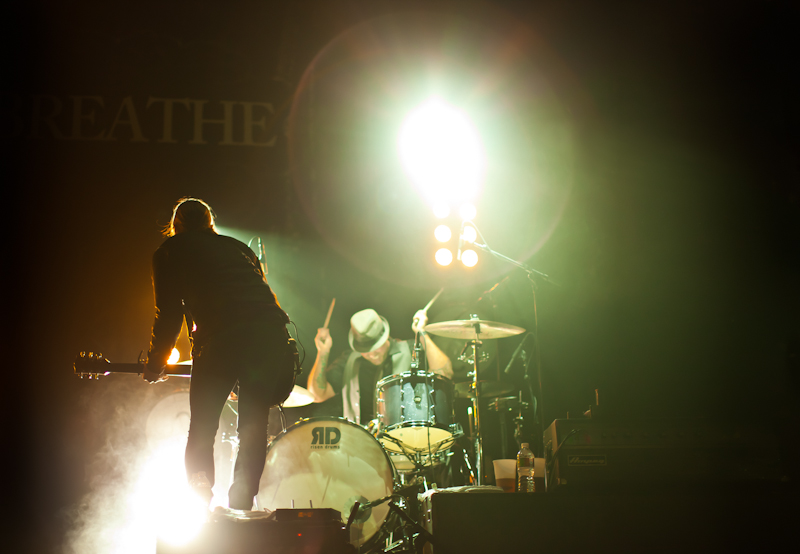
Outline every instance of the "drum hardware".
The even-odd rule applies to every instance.
[[[512,392],[515,388],[513,384],[501,381],[482,381],[478,382],[481,389],[481,396],[485,398],[493,398],[502,396]],[[454,388],[455,396],[459,398],[475,398],[475,393],[476,383],[473,375],[473,380],[460,383],[456,383]]]
[[[472,355],[474,370],[472,386],[467,389],[473,393],[469,396],[473,401],[474,433],[473,433],[475,453],[476,485],[483,485],[483,461],[481,423],[480,415],[481,409],[481,400],[484,390],[484,384],[478,381],[479,372],[481,339],[488,339],[508,337],[523,333],[525,329],[512,325],[492,321],[480,320],[477,314],[470,314],[470,319],[440,322],[426,326],[425,331],[437,335],[446,337],[468,339],[468,345],[472,347]]]
[[[425,542],[434,543],[434,536],[417,522],[412,519],[400,506],[391,500],[388,504],[390,510],[401,519],[404,524],[402,528],[403,534],[403,539],[391,547],[383,551],[386,553],[417,553],[422,552],[422,548]]]
[[[412,485],[377,500],[363,503],[356,501],[352,507],[347,522],[347,528],[351,525],[353,521],[357,521],[361,513],[386,503],[389,510],[401,520],[401,527],[389,531],[386,546],[382,551],[386,554],[417,553],[421,552],[424,541],[433,544],[433,535],[424,528],[406,512],[407,505],[412,502],[409,495],[414,495],[414,503],[418,494],[418,486]],[[400,540],[394,541],[394,535],[400,530]]]
[[[503,458],[512,458],[516,451],[509,448],[508,437],[508,427],[507,418],[500,412],[518,413],[514,418],[515,429],[513,436],[518,445],[520,442],[522,425],[524,421],[523,410],[527,410],[530,405],[526,402],[522,401],[522,394],[521,391],[518,396],[499,397],[490,402],[488,406],[490,410],[501,413],[500,421],[501,445],[501,454]]]
[[[469,341],[466,341],[461,351],[457,358],[461,362],[471,365],[474,363],[472,356],[469,351],[471,345]],[[480,362],[486,362],[491,358],[491,354],[484,351],[480,353]],[[467,377],[472,377],[472,371],[467,373]],[[481,340],[481,345],[483,344]]]

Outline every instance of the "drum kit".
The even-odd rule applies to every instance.
[[[463,456],[473,485],[483,485],[483,462],[481,420],[482,401],[493,397],[498,410],[506,409],[513,403],[501,397],[510,391],[506,385],[478,380],[482,340],[513,336],[525,332],[521,327],[480,319],[475,314],[468,319],[441,322],[427,325],[424,331],[435,335],[467,341],[473,368],[470,382],[456,384],[438,375],[422,371],[413,363],[410,371],[382,378],[376,385],[377,417],[366,428],[342,418],[322,417],[301,420],[279,434],[271,441],[256,503],[257,509],[306,508],[332,508],[339,511],[350,528],[351,544],[365,551],[402,552],[402,544],[410,540],[406,528],[413,519],[400,512],[403,507],[414,513],[416,496],[401,495],[399,491],[427,487],[426,475],[436,466],[440,466],[456,441],[463,433],[459,424],[454,423],[453,396],[471,399],[473,419],[470,423],[470,433],[474,454],[474,466],[466,449]],[[309,398],[303,390],[296,393],[295,406]],[[401,541],[393,543],[393,539],[402,528]],[[381,537],[386,540],[386,549],[380,547]]]

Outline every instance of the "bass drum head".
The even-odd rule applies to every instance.
[[[153,407],[147,417],[145,428],[147,439],[151,447],[157,447],[166,442],[181,441],[185,443],[189,428],[190,420],[189,390],[179,390],[161,398]]]
[[[362,504],[388,496],[393,493],[394,477],[391,464],[386,454],[376,439],[362,427],[342,418],[323,417],[303,420],[292,426],[274,440],[269,449],[257,499],[258,508],[270,509],[333,508],[341,513],[342,521],[346,522],[356,500]],[[351,543],[356,546],[365,545],[377,534],[387,517],[389,509],[385,503],[362,512],[351,525]]]

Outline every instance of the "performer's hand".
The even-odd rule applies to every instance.
[[[153,368],[146,364],[143,372],[142,377],[147,383],[153,384],[165,381],[169,378],[166,374],[166,366],[162,366],[159,368]]]
[[[427,313],[423,310],[418,310],[414,316],[412,323],[412,330],[415,334],[419,332],[424,330],[424,328],[427,324],[428,320]]]
[[[318,353],[325,354],[329,353],[332,347],[332,340],[329,329],[325,328],[319,328],[316,335],[314,340]]]

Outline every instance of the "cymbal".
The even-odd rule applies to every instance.
[[[313,395],[306,389],[296,384],[289,396],[282,405],[283,407],[290,408],[305,406],[312,403],[314,399]]]
[[[473,320],[457,320],[440,322],[427,325],[424,329],[425,331],[435,335],[452,338],[467,339],[473,339],[477,338],[488,339],[493,339],[517,335],[525,332],[525,329],[517,326],[498,322],[483,320]]]
[[[306,389],[297,385],[295,385],[286,400],[281,406],[285,408],[292,408],[305,406],[312,403],[314,399],[313,395]],[[238,402],[238,395],[232,392],[229,397],[229,402]]]
[[[478,385],[481,387],[481,398],[493,398],[505,395],[514,391],[514,385],[510,383],[499,381],[480,381]],[[471,381],[464,382],[455,384],[455,396],[461,398],[475,398],[475,393]]]

